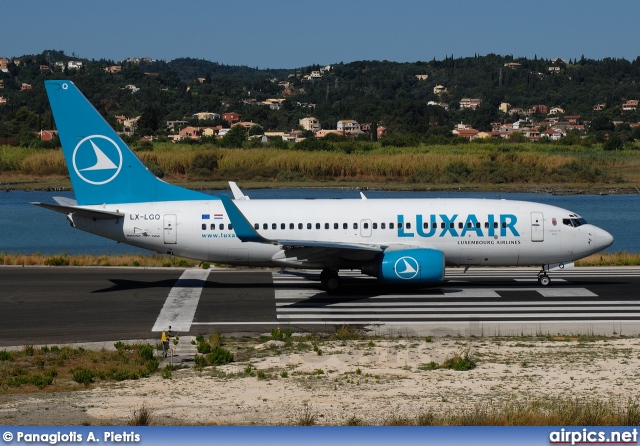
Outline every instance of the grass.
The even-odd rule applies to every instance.
[[[0,252],[0,265],[35,266],[116,266],[139,267],[192,267],[198,265],[199,261],[178,257],[154,254],[148,255],[139,254],[135,255],[128,254],[114,255],[72,255],[62,254],[58,256],[54,256],[39,254],[16,254]]]
[[[371,151],[347,153],[336,151],[329,152],[321,151],[315,152],[267,148],[255,149],[226,149],[157,143],[151,151],[140,151],[136,153],[146,164],[157,166],[169,181],[210,187],[211,183],[230,179],[271,184],[307,184],[311,182],[353,182],[357,185],[400,183],[411,188],[469,186],[519,186],[536,187],[542,184],[555,186],[569,184],[574,188],[601,186],[628,187],[633,184],[640,184],[640,160],[636,150],[606,152],[597,144],[591,147],[532,144],[467,144],[460,146],[424,146],[405,148],[376,147]],[[66,175],[66,167],[61,150],[28,149],[3,146],[0,150],[0,183],[8,183],[6,176],[26,175],[34,178]],[[198,154],[209,153],[216,156],[218,168],[213,170],[197,168]]]
[[[152,347],[146,344],[127,345],[121,342],[115,351],[99,351],[87,350],[81,347],[75,348],[64,346],[58,346],[35,348],[31,346],[25,346],[22,351],[3,351],[0,355],[0,394],[12,393],[55,392],[74,390],[78,388],[88,388],[97,383],[113,381],[119,381],[143,378],[155,372],[158,367]]]
[[[392,414],[383,420],[382,425],[393,426],[447,425],[452,426],[545,426],[552,425],[575,426],[637,426],[640,421],[640,405],[637,400],[631,399],[622,402],[616,399],[602,400],[594,398],[584,400],[575,398],[550,398],[522,402],[510,401],[501,405],[483,404],[475,405],[467,409],[439,414],[429,411],[420,413],[414,417]]]
[[[635,266],[640,265],[640,253],[631,253],[624,251],[620,252],[612,253],[602,253],[594,254],[585,258],[575,262],[575,266]]]

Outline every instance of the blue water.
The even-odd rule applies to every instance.
[[[74,197],[72,192],[33,192],[14,191],[0,193],[0,252],[27,254],[31,253],[54,254],[102,254],[147,253],[147,251],[114,242],[71,228],[64,215],[29,204],[35,202],[55,203],[52,196]],[[591,223],[608,231],[615,237],[615,243],[606,251],[611,252],[619,251],[640,252],[640,195],[578,195],[558,196],[528,193],[421,192],[366,191],[369,199],[403,198],[501,198],[545,203],[574,211]],[[359,191],[350,190],[318,189],[280,189],[276,190],[254,190],[244,191],[253,199],[286,198],[360,198]],[[213,194],[225,193],[231,195],[229,190],[209,192]]]

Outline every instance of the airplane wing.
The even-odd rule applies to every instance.
[[[273,239],[268,239],[260,235],[228,196],[224,194],[219,196],[223,204],[238,238],[243,242],[252,242],[278,245],[288,249],[299,248],[311,248],[368,251],[372,253],[382,252],[388,247],[375,244],[355,243],[347,243],[323,241],[299,240]]]
[[[92,218],[99,220],[105,220],[116,219],[124,217],[123,213],[108,211],[96,210],[73,206],[61,205],[57,205],[38,202],[32,202],[31,204],[61,213],[66,214],[76,214],[83,217]]]

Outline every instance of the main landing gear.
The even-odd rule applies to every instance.
[[[551,281],[550,277],[547,274],[543,268],[539,273],[537,278],[540,285],[545,287],[550,285]]]
[[[320,277],[323,288],[330,294],[337,292],[341,286],[341,281],[337,271],[332,269],[327,269],[322,270]]]

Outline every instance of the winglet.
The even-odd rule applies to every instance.
[[[235,200],[250,200],[249,196],[243,194],[243,193],[236,183],[232,181],[228,181],[229,185],[232,191]]]
[[[242,242],[252,242],[274,244],[278,243],[268,239],[267,239],[258,234],[253,227],[242,213],[228,196],[224,194],[218,196],[221,200],[237,236]]]

